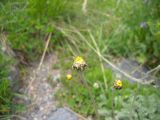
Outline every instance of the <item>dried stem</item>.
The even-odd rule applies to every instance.
[[[50,33],[47,40],[44,51],[43,52],[43,56],[42,54],[41,60],[38,67],[38,69],[39,71],[41,67],[44,60],[44,56],[45,57],[48,46],[52,35],[52,33]]]
[[[85,15],[87,12],[87,4],[88,0],[84,0],[83,4],[82,5],[82,10]]]
[[[98,55],[101,67],[101,68],[103,75],[104,82],[106,89],[108,88],[107,79],[105,75],[105,70],[103,65],[103,61],[100,55],[101,55],[101,53],[96,41],[91,33],[89,32],[91,39],[93,42],[93,43],[95,46],[97,52],[97,56]]]
[[[44,60],[44,58],[46,54],[47,49],[52,35],[52,34],[51,32],[48,36],[47,41],[45,45],[45,47],[42,55],[41,60],[37,69],[35,72],[33,77],[28,86],[28,90],[27,88],[28,91],[30,89],[32,84],[34,81],[36,77],[37,73],[40,69]]]

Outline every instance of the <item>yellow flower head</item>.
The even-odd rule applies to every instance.
[[[72,75],[71,74],[67,74],[66,76],[67,80],[71,80],[72,79]]]
[[[82,57],[78,56],[74,59],[74,63],[79,63],[80,64],[84,63],[84,59]]]
[[[83,58],[79,56],[77,56],[74,60],[74,62],[72,66],[73,69],[83,71],[86,67],[87,65]]]
[[[114,83],[114,88],[117,89],[121,89],[123,84],[122,85],[122,81],[120,80],[116,80]]]

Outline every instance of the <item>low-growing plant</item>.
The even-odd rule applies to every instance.
[[[96,64],[96,66],[92,61],[92,59],[86,59],[87,62],[89,67],[86,71],[84,80],[88,82],[90,89],[90,91],[95,99],[96,103],[97,105],[98,103],[98,113],[101,117],[100,116],[100,120],[121,119],[129,120],[130,119],[134,120],[139,119],[141,120],[154,118],[157,120],[159,113],[159,104],[160,94],[158,93],[158,89],[154,88],[151,86],[147,86],[141,85],[137,83],[131,83],[126,80],[122,80],[122,82],[121,89],[118,88],[121,86],[113,88],[115,86],[114,82],[116,78],[109,69],[105,69],[105,75],[107,79],[108,88],[106,88],[106,87],[103,80],[103,73],[102,73],[100,68],[100,64]],[[83,84],[80,84],[81,78],[77,77],[77,73],[73,71],[72,72],[72,78],[73,79],[69,80],[64,75],[61,80],[61,81],[63,85],[63,89],[62,89],[56,94],[57,98],[61,101],[62,106],[67,104],[67,105],[75,111],[87,117],[88,116],[92,116],[94,119],[94,106],[95,105],[91,104],[91,100],[89,96],[88,95],[88,89],[83,86]],[[68,68],[64,69],[63,73],[67,73]],[[151,109],[146,109],[149,107]],[[154,104],[153,106],[151,105]]]
[[[42,53],[49,33],[53,33],[49,47],[47,52],[51,51],[54,48],[59,45],[60,42],[63,38],[60,32],[54,29],[53,23],[54,24],[58,21],[57,17],[61,15],[61,13],[64,13],[66,9],[64,8],[68,6],[69,5],[65,2],[67,1],[51,0],[46,1],[46,0],[37,1],[33,1],[33,0],[28,1],[22,0],[24,1],[15,0],[17,1],[8,2],[0,4],[0,15],[2,16],[0,19],[0,24],[1,32],[5,34],[7,38],[7,41],[10,46],[13,50],[18,56],[22,56],[18,59],[24,58],[25,61],[35,60],[40,57]]]
[[[65,8],[69,7],[67,5],[68,3],[67,2],[69,1],[65,0],[61,1],[57,0],[36,0],[32,1],[34,0],[29,0],[28,2],[28,6],[29,14],[30,14],[34,17],[38,17],[40,18],[47,17],[47,19],[51,18],[55,18],[59,16],[59,18],[61,14],[62,15],[66,14],[66,10],[68,10]]]
[[[11,102],[13,97],[10,85],[9,78],[8,80],[9,76],[8,77],[9,73],[9,69],[8,71],[10,60],[10,59],[1,52],[0,53],[0,114],[7,114],[11,112],[12,108],[11,103],[13,102]]]

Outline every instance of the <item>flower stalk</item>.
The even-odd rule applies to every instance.
[[[100,120],[98,112],[98,108],[96,104],[96,102],[93,95],[91,91],[92,91],[84,77],[84,75],[83,71],[86,69],[87,65],[83,58],[79,56],[77,56],[74,60],[72,67],[74,70],[78,71],[80,77],[80,81],[84,86],[87,90],[92,103],[95,111],[95,115],[96,119],[95,117],[96,120]]]
[[[112,119],[115,120],[115,111],[114,110],[115,104],[114,91],[114,87],[112,90]]]
[[[100,118],[98,112],[98,107],[95,100],[93,95],[91,91],[92,91],[87,82],[84,78],[84,76],[83,72],[79,72],[80,78],[81,81],[84,86],[87,90],[92,103],[95,111],[95,118],[96,120],[100,120]]]

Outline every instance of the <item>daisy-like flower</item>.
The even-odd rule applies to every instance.
[[[97,89],[99,88],[99,84],[95,82],[93,85],[94,88]]]
[[[73,69],[81,71],[85,70],[85,69],[87,65],[83,58],[79,56],[77,56],[74,60],[74,62],[72,66]]]
[[[120,80],[116,80],[114,83],[114,88],[117,89],[121,89],[123,84],[122,85],[122,81]]]
[[[71,74],[67,74],[66,76],[67,80],[71,80],[72,79],[72,75]]]

